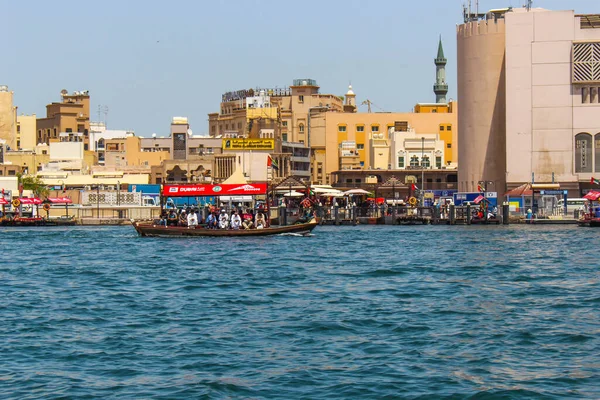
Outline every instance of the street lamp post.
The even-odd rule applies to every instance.
[[[424,206],[424,193],[425,187],[424,182],[425,184],[424,177],[424,144],[425,138],[423,137],[421,138],[422,146],[421,169],[422,172],[421,181],[422,186],[421,191],[421,206]]]
[[[99,205],[100,186],[98,184],[96,188],[97,192],[97,218],[100,218]]]

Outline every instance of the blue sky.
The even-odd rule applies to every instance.
[[[351,80],[359,104],[366,99],[373,101],[375,111],[410,111],[415,103],[434,101],[432,86],[436,77],[433,59],[436,55],[438,38],[442,35],[448,66],[449,98],[456,98],[456,51],[455,26],[462,21],[461,0],[408,1],[404,0],[330,0],[293,2],[278,0],[257,0],[167,1],[147,0],[61,1],[53,2],[0,0],[0,14],[4,15],[0,29],[0,47],[4,51],[0,68],[0,82],[15,92],[15,101],[20,113],[45,115],[45,104],[59,100],[60,89],[90,90],[92,120],[96,120],[98,105],[108,106],[107,122],[110,129],[133,129],[139,136],[167,135],[171,116],[188,116],[195,135],[207,132],[207,113],[217,111],[222,92],[256,87],[282,87],[290,85],[294,78],[314,78],[321,85],[321,92],[344,95]],[[579,13],[600,13],[598,0],[535,0],[534,6],[552,9],[574,9]],[[526,0],[480,0],[480,10],[509,6],[520,7]]]

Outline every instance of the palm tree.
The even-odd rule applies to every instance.
[[[36,197],[47,197],[49,193],[48,187],[44,183],[39,177],[30,175],[26,175],[18,174],[19,187],[22,186],[23,190],[31,190]]]

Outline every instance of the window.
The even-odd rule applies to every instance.
[[[239,129],[243,128],[242,127],[242,126],[241,122],[238,122],[237,127]]]
[[[580,43],[574,43],[573,48],[572,79],[573,83],[577,83],[598,82],[600,77],[599,70],[600,72],[600,42],[582,42]]]
[[[346,183],[353,183],[353,179],[351,178],[346,178]]]
[[[365,165],[364,161],[360,161],[360,166],[363,167],[364,167],[364,163]]]
[[[283,121],[282,124],[283,127],[287,127],[288,125],[288,121]]]
[[[355,183],[360,184],[361,183],[361,179],[360,178],[356,178],[355,181]]]
[[[216,127],[214,124],[211,128],[211,132],[214,134],[216,131]]]
[[[410,166],[413,167],[418,167],[419,165],[419,158],[416,156],[412,156],[410,160]]]
[[[17,125],[17,133],[20,133],[21,129],[20,125],[21,124]]]
[[[14,170],[9,170],[8,173],[9,176],[14,176],[16,175],[16,171]]]
[[[447,143],[447,145],[446,145],[448,149],[451,149],[452,148],[452,144],[451,143]]]
[[[575,136],[576,145],[575,148],[575,172],[579,173],[583,173],[592,172],[592,159],[591,161],[592,153],[592,136],[588,133],[580,133]]]
[[[439,128],[440,131],[444,131],[444,126],[442,125],[440,125]]]
[[[364,144],[357,144],[357,150],[364,150]]]
[[[423,156],[422,160],[421,161],[421,167],[424,168],[429,168],[430,166],[430,161],[428,156]]]
[[[304,133],[304,124],[300,124],[299,127],[299,131],[300,133]]]
[[[446,128],[447,131],[451,131],[452,130],[452,126],[451,125],[447,125]]]
[[[72,128],[66,128],[66,131],[64,132],[71,133],[72,133]]]
[[[357,125],[356,127],[356,131],[359,132],[364,132],[364,125]]]
[[[288,135],[287,133],[283,133],[282,136],[282,140],[285,142],[289,141],[288,140]]]
[[[371,132],[379,132],[379,125],[372,125],[371,128]]]
[[[303,95],[299,95],[298,99],[299,103],[303,103],[304,101],[304,97]]]
[[[342,125],[338,126],[338,132],[346,132],[346,127],[345,125]]]
[[[398,167],[400,168],[404,168],[404,156],[399,156],[398,159]]]
[[[442,157],[440,156],[436,156],[436,167],[437,169],[441,169],[442,165]]]
[[[299,143],[304,144],[304,140],[299,140]]]

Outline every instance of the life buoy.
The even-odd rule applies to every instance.
[[[12,205],[13,207],[18,208],[21,204],[20,200],[19,199],[16,199],[12,200]]]
[[[417,199],[414,197],[410,197],[408,201],[411,206],[415,206],[417,203]]]
[[[51,207],[50,204],[46,203],[43,205],[43,209],[46,211],[49,211]]]

